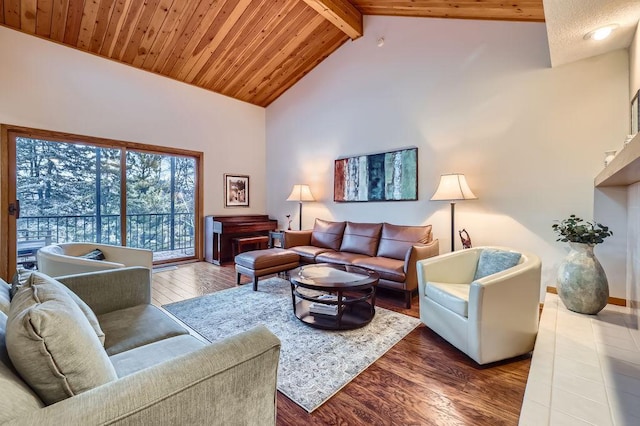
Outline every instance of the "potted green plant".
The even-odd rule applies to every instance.
[[[602,243],[604,239],[614,234],[609,228],[599,223],[586,221],[572,214],[566,219],[552,225],[552,229],[560,236],[556,241],[569,242],[570,252],[559,268],[557,278],[557,288],[559,297],[569,310],[586,314],[596,314],[606,306],[609,295],[608,281],[605,273],[593,250],[595,245]]]

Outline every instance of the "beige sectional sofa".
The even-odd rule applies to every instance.
[[[298,254],[302,263],[324,263],[347,264],[358,266],[373,270],[380,274],[379,287],[400,291],[404,292],[406,308],[410,308],[412,298],[417,290],[416,261],[439,255],[439,241],[432,238],[431,225],[419,226],[404,226],[385,223],[359,223],[346,221],[334,222],[316,219],[313,230],[286,231],[284,241],[285,248]]]
[[[263,326],[209,345],[195,337],[160,309],[150,304],[151,289],[150,272],[147,268],[125,268],[115,270],[60,277],[57,281],[42,275],[28,282],[10,299],[10,285],[0,281],[0,393],[0,424],[42,425],[153,424],[236,424],[255,425],[276,424],[276,381],[280,341]]]

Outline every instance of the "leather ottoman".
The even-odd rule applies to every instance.
[[[267,275],[287,271],[295,268],[299,266],[299,254],[282,248],[272,248],[268,249],[250,251],[239,254],[235,257],[235,267],[237,274],[237,284],[239,284],[241,275],[250,276],[253,280],[253,290],[257,291],[258,278]]]

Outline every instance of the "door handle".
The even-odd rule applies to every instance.
[[[19,200],[15,200],[15,202],[9,204],[9,210],[8,208],[9,215],[14,215],[16,219],[19,219],[20,215],[20,204]]]

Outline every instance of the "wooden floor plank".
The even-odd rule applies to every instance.
[[[484,366],[478,365],[424,325],[420,325],[311,415],[279,392],[277,425],[355,425],[359,424],[378,425],[517,425],[530,364],[530,355]],[[158,306],[230,288],[236,287],[236,274],[232,265],[219,267],[205,262],[182,264],[177,269],[153,273],[153,303]],[[376,300],[377,306],[419,318],[419,304],[416,296],[410,309],[405,309],[402,295],[381,289]],[[251,281],[244,276],[240,285],[245,285]]]

